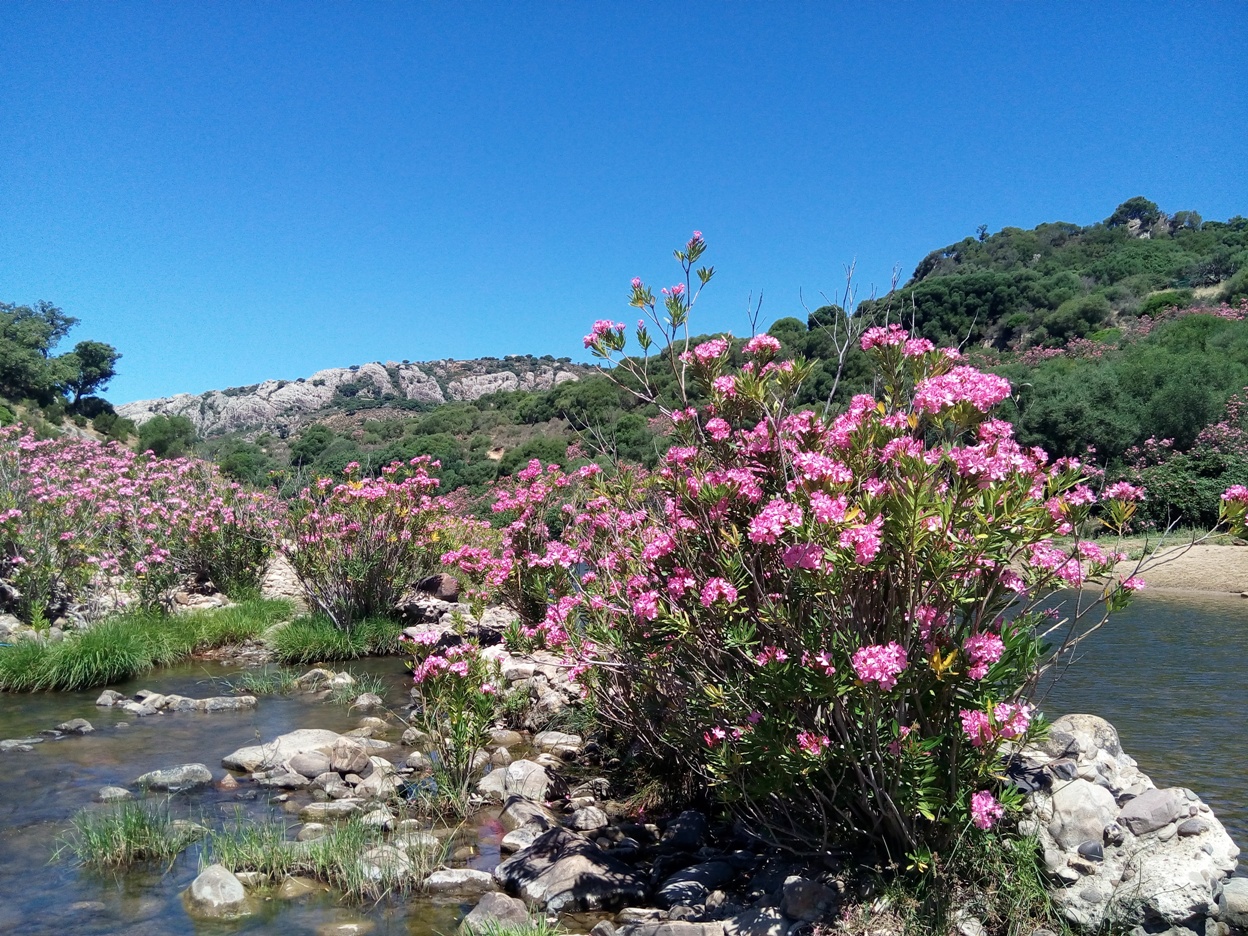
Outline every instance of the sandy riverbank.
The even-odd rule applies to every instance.
[[[1116,571],[1123,575],[1140,574],[1150,591],[1194,591],[1232,593],[1238,594],[1248,591],[1248,546],[1196,544],[1180,543],[1168,545],[1148,556],[1139,572],[1134,571],[1139,563],[1132,561],[1119,564]]]

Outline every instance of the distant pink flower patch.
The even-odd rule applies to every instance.
[[[863,682],[876,682],[882,690],[890,690],[896,686],[898,676],[906,669],[908,662],[905,650],[894,641],[884,645],[874,645],[862,647],[853,654],[852,665],[858,678]]]

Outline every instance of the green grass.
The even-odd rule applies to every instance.
[[[54,858],[59,859],[68,852],[81,865],[97,868],[122,868],[147,861],[170,863],[187,847],[206,833],[203,827],[189,821],[172,819],[166,804],[129,801],[104,809],[89,808],[79,811],[71,821],[71,828],[59,838]]]
[[[348,630],[338,629],[327,616],[307,615],[298,618],[276,630],[271,639],[276,658],[284,664],[307,664],[355,659],[372,655],[385,655],[398,651],[402,625],[387,618],[369,618],[358,623]]]
[[[328,701],[336,704],[351,705],[361,694],[372,693],[384,699],[386,694],[386,685],[384,680],[377,675],[352,673],[347,670],[354,680],[352,684],[336,686],[331,689]]]
[[[368,826],[356,818],[332,825],[323,837],[304,843],[291,842],[287,825],[279,820],[256,822],[240,815],[230,826],[212,834],[207,842],[204,861],[220,863],[234,872],[247,871],[260,873],[269,883],[277,884],[287,877],[297,875],[311,877],[336,889],[348,900],[375,900],[392,893],[410,893],[416,891],[428,873],[438,866],[443,855],[417,851],[408,852],[412,864],[406,872],[396,868],[384,868],[379,879],[368,874],[361,867],[361,857],[368,849],[386,842],[386,835],[376,827]]]
[[[566,931],[556,922],[552,923],[543,916],[531,914],[527,923],[506,923],[496,919],[488,918],[480,923],[473,924],[469,929],[473,936],[562,936]]]
[[[286,668],[266,666],[262,669],[245,671],[223,682],[228,690],[235,693],[257,696],[290,694],[295,691],[298,674],[294,671]]]
[[[120,682],[157,667],[177,663],[195,652],[238,643],[261,635],[289,613],[289,604],[279,601],[251,600],[233,607],[174,617],[151,611],[136,611],[105,620],[84,631],[70,633],[61,642],[50,643],[22,638],[9,647],[0,647],[0,691],[80,690]]]

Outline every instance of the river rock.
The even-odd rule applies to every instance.
[[[133,794],[128,790],[124,788],[115,786],[107,786],[100,788],[97,794],[97,799],[101,802],[107,803],[133,799]]]
[[[183,894],[183,901],[188,914],[194,917],[208,919],[229,919],[247,915],[250,911],[244,886],[233,873],[220,864],[214,864],[203,870]]]
[[[344,737],[340,737],[334,741],[327,752],[330,763],[330,769],[344,775],[354,773],[362,777],[371,772],[372,768],[367,748],[357,739]]]
[[[499,821],[503,828],[509,831],[520,828],[531,823],[538,823],[548,829],[557,825],[557,821],[552,811],[541,804],[532,801],[520,796],[511,796],[504,803],[503,808],[499,816]]]
[[[535,748],[540,751],[565,756],[574,755],[580,751],[583,745],[583,739],[578,735],[555,731],[543,731],[534,735],[533,742]]]
[[[332,770],[330,756],[323,751],[313,750],[300,752],[289,759],[286,764],[288,769],[309,779],[314,779]]]
[[[490,740],[487,747],[492,748],[510,748],[515,747],[523,743],[523,736],[519,733],[513,730],[501,728],[491,728],[489,732]]]
[[[109,689],[105,689],[96,700],[95,705],[99,707],[111,707],[128,700],[125,695],[115,690]]]
[[[1199,928],[1215,908],[1215,897],[1225,878],[1236,869],[1239,850],[1209,808],[1192,791],[1181,788],[1159,790],[1122,749],[1116,730],[1103,719],[1089,715],[1068,715],[1054,721],[1046,741],[1018,752],[1018,759],[1028,776],[1048,775],[1050,789],[1034,789],[1028,794],[1021,831],[1036,834],[1044,853],[1046,869],[1053,880],[1052,899],[1073,924],[1095,930],[1111,920]]]
[[[335,799],[324,802],[313,802],[302,808],[299,813],[299,818],[304,821],[318,822],[323,820],[345,818],[360,812],[360,800],[348,799]]]
[[[470,868],[457,868],[436,870],[426,878],[423,884],[424,889],[430,896],[456,898],[474,898],[495,890],[498,886],[490,873]]]
[[[1226,881],[1223,886],[1217,902],[1219,921],[1240,928],[1248,928],[1248,878],[1237,878]]]
[[[239,749],[223,758],[222,763],[225,768],[249,773],[264,769],[270,769],[305,751],[327,750],[341,737],[337,732],[321,729],[300,729],[280,736],[265,744],[247,746]]]
[[[592,805],[576,809],[567,820],[567,826],[578,831],[592,832],[608,826],[609,820],[605,812],[598,807]]]
[[[153,790],[175,792],[198,788],[212,783],[212,773],[204,764],[186,764],[178,766],[156,770],[142,775],[133,781],[135,785]]]
[[[723,923],[725,936],[785,936],[792,924],[779,909],[772,907],[755,907],[727,920]],[[879,932],[887,933],[892,931],[886,929]]]
[[[403,850],[387,844],[383,844],[368,849],[361,854],[359,862],[360,870],[367,879],[377,881],[406,877],[413,873],[413,865],[411,857]]]
[[[57,726],[57,730],[64,733],[82,735],[90,733],[95,730],[91,723],[87,720],[83,718],[76,718],[69,721],[62,723]]]
[[[810,880],[799,876],[791,876],[783,883],[780,908],[784,915],[795,920],[808,923],[813,923],[826,918],[837,906],[839,899],[837,891],[819,881]]]
[[[683,851],[693,851],[701,847],[706,837],[708,830],[706,816],[695,810],[686,810],[667,823],[660,841],[665,848]]]
[[[608,910],[644,901],[648,890],[645,879],[630,867],[615,859],[584,838],[562,828],[554,828],[540,836],[531,846],[498,865],[494,873],[495,878],[504,889],[519,896],[528,904],[552,913]]]
[[[551,779],[545,768],[533,761],[523,759],[514,761],[505,769],[504,794],[520,796],[535,801],[544,801],[551,784]]]
[[[524,927],[530,922],[527,908],[523,901],[500,892],[495,891],[483,894],[476,906],[461,922],[459,926],[460,932],[468,934],[481,933],[499,924],[508,927]]]
[[[663,881],[655,895],[655,900],[661,908],[670,908],[676,906],[691,906],[704,903],[710,892],[731,881],[735,874],[733,867],[727,861],[712,861],[691,866],[676,872]]]

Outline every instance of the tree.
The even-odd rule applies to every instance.
[[[106,388],[108,383],[116,374],[115,367],[117,361],[121,356],[113,346],[97,341],[82,341],[77,344],[72,352],[58,359],[63,362],[65,376],[63,380],[64,392],[72,394],[71,409],[77,408],[83,396],[93,394]]]
[[[1119,205],[1113,214],[1104,223],[1109,227],[1118,227],[1127,225],[1131,221],[1138,221],[1142,227],[1148,228],[1162,218],[1162,213],[1157,204],[1141,196],[1136,196]]]
[[[158,456],[172,458],[181,456],[187,453],[196,440],[196,430],[191,420],[183,416],[168,416],[158,415],[144,423],[139,429],[139,449],[143,451],[149,450]]]

